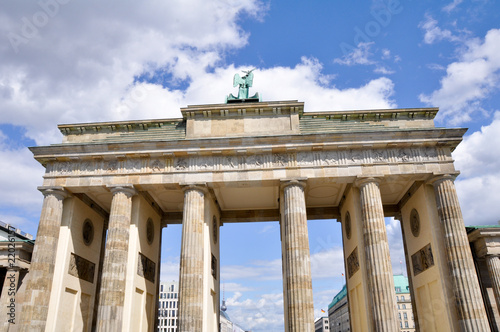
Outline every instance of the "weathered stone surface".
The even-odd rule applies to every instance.
[[[448,262],[449,272],[453,281],[453,285],[456,309],[458,313],[459,321],[462,331],[490,331],[485,309],[472,256],[456,191],[453,181],[454,177],[449,175],[444,175],[433,178],[433,182],[437,203],[438,211],[444,233],[444,238],[446,249],[446,255]]]
[[[466,129],[435,128],[433,122],[437,109],[362,110],[337,112],[303,113],[303,104],[294,101],[238,105],[210,105],[190,106],[183,110],[183,119],[148,120],[66,125],[59,126],[64,136],[62,144],[32,148],[36,159],[46,167],[44,186],[62,186],[76,195],[87,195],[99,206],[111,214],[98,317],[92,317],[102,331],[139,330],[150,323],[139,322],[144,316],[131,308],[143,298],[153,298],[150,282],[153,278],[139,279],[147,284],[136,288],[137,258],[143,242],[147,249],[150,243],[134,226],[136,216],[140,225],[150,215],[140,215],[141,207],[134,211],[131,225],[132,200],[123,188],[115,191],[113,199],[106,187],[126,183],[152,198],[163,225],[184,222],[180,281],[181,285],[180,331],[212,331],[217,322],[217,312],[211,308],[220,290],[213,285],[219,259],[218,250],[207,249],[208,236],[202,231],[212,217],[208,215],[212,202],[201,187],[181,187],[187,183],[205,183],[218,208],[220,221],[227,222],[275,220],[282,213],[285,320],[286,330],[312,331],[312,298],[305,209],[310,207],[315,218],[333,218],[331,210],[338,210],[350,187],[358,177],[381,176],[379,187],[368,185],[362,189],[364,215],[362,219],[358,192],[356,188],[356,237],[361,241],[348,249],[347,256],[357,247],[357,260],[351,255],[349,276],[364,289],[360,296],[358,310],[368,324],[358,325],[360,330],[393,330],[394,318],[387,300],[392,298],[386,278],[390,271],[381,199],[387,214],[396,213],[409,188],[435,174],[455,172],[451,153],[461,140]],[[307,181],[307,190],[293,182],[282,188],[282,179],[300,179]],[[365,256],[370,256],[370,276],[366,277]],[[443,290],[451,288],[451,278],[443,278]],[[442,249],[433,242],[433,251],[442,256]],[[209,250],[216,253],[211,270]],[[366,227],[364,236],[360,233],[361,219]],[[75,286],[72,299],[81,300]],[[412,249],[412,253],[426,245],[427,241]],[[63,321],[45,314],[43,319]],[[59,301],[54,291],[51,300]],[[374,290],[373,302],[368,290]],[[364,238],[369,245],[365,253]],[[151,259],[157,255],[143,253]],[[124,305],[125,284],[128,288]],[[438,219],[433,202],[432,211]],[[353,272],[358,264],[360,273]],[[433,267],[424,273],[434,273]],[[378,324],[370,323],[373,316]],[[78,315],[87,312],[80,308]],[[65,235],[64,240],[75,240]]]
[[[113,194],[108,230],[102,276],[98,313],[98,321],[97,330],[105,332],[117,331],[122,331],[123,315],[123,309],[125,294],[126,273],[130,223],[132,210],[132,198],[136,193],[135,189],[129,185],[119,185],[110,187]]]
[[[18,322],[16,318],[16,311],[19,312],[19,305],[16,301],[16,293],[18,290],[17,288],[19,283],[20,271],[19,266],[14,268],[7,268],[5,277],[3,282],[2,293],[0,304],[1,305],[0,310],[0,331],[3,332],[11,331],[15,329]],[[12,305],[12,301],[14,304],[13,311],[11,311]]]
[[[43,331],[46,324],[54,271],[55,257],[59,235],[63,211],[63,201],[67,194],[63,188],[57,187],[48,188],[42,187],[38,189],[44,194],[44,198],[41,215],[34,248],[24,297],[23,310],[20,317],[19,328],[20,331]]]
[[[304,191],[304,184],[298,181],[291,180],[283,184],[283,208],[281,225],[284,238],[283,266],[285,299],[284,304],[288,319],[285,323],[287,326],[286,331],[291,332],[314,331],[314,314],[309,245],[306,210]]]
[[[180,263],[179,306],[178,327],[180,332],[202,331],[203,323],[203,250],[204,198],[205,192],[203,188],[192,186],[184,187],[184,201],[181,256]]]
[[[382,202],[377,179],[373,178],[361,179],[356,183],[360,189],[362,212],[362,220],[367,268],[367,274],[366,278],[370,292],[370,306],[373,311],[373,325],[376,331],[399,331],[395,298],[396,298],[394,284],[392,268],[389,251],[388,241],[386,232]]]
[[[486,261],[488,268],[489,275],[491,280],[492,286],[494,293],[497,306],[497,308],[500,307],[500,258],[497,256],[487,256]]]

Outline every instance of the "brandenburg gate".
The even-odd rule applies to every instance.
[[[31,148],[35,159],[47,168],[40,190],[45,195],[19,325],[21,331],[154,331],[159,283],[161,229],[171,224],[182,224],[178,331],[187,332],[213,332],[219,330],[220,266],[219,228],[225,223],[280,221],[281,232],[285,331],[315,331],[307,219],[335,219],[341,222],[350,315],[352,331],[399,331],[394,284],[384,217],[394,216],[401,221],[415,319],[421,331],[490,331],[454,184],[456,174],[451,153],[462,139],[466,129],[435,128],[434,121],[438,108],[304,112],[304,103],[296,101],[265,102],[235,99],[224,104],[190,106],[181,109],[183,118],[60,125],[63,143]]]

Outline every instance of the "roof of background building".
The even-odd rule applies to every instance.
[[[4,231],[6,235],[0,234],[0,241],[7,240],[8,240],[8,235],[10,235],[16,238],[16,241],[24,241],[28,242],[33,243],[33,235],[24,232],[19,229],[1,221],[0,222],[0,230],[3,234]]]
[[[466,226],[466,231],[467,233],[471,233],[473,231],[477,229],[492,228],[500,228],[500,225],[478,225],[474,226]]]
[[[402,293],[409,293],[409,286],[408,279],[406,276],[402,275],[395,275],[393,276],[394,280],[395,288],[397,294]],[[344,285],[341,291],[335,295],[331,303],[329,304],[328,309],[330,309],[347,295],[347,292],[346,285]]]
[[[334,297],[332,301],[328,307],[328,309],[329,309],[339,302],[342,299],[347,295],[347,292],[346,285],[344,285],[341,291],[336,295]]]
[[[221,310],[220,313],[220,315],[227,319],[228,321],[232,321],[231,320],[226,312]]]
[[[406,276],[402,275],[394,275],[394,281],[396,292],[397,294],[402,293],[410,293],[408,279]]]

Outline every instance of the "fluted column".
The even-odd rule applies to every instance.
[[[20,268],[17,266],[12,267],[8,266],[4,280],[0,301],[0,313],[1,317],[0,324],[0,331],[9,331],[10,328],[15,326],[17,322],[16,317],[16,312],[19,312],[19,307],[16,302],[16,295],[18,288],[20,273]]]
[[[126,270],[128,258],[129,234],[132,209],[132,197],[137,193],[132,185],[118,185],[109,187],[113,195],[111,206],[102,275],[99,302],[97,326],[97,330],[105,332],[116,331],[122,331],[123,313],[123,309],[125,296]]]
[[[462,332],[463,331],[490,331],[478,280],[472,256],[454,183],[454,177],[450,175],[443,175],[434,178],[432,182],[434,186],[440,220],[443,229],[447,260],[451,278],[453,281],[453,286],[455,298],[455,303]]]
[[[498,307],[500,311],[500,258],[497,256],[488,255],[487,257],[486,255],[486,261],[491,282],[494,293],[497,306]]]
[[[56,254],[63,211],[63,201],[67,196],[67,192],[61,187],[40,187],[39,190],[43,193],[44,197],[40,220],[39,224],[26,286],[23,304],[23,310],[20,317],[19,328],[20,331],[43,331],[46,324],[55,264]]]
[[[304,190],[304,183],[294,180],[285,182],[282,186],[283,192],[283,206],[281,226],[283,234],[284,243],[283,264],[285,298],[284,309],[287,313],[287,327],[286,331],[291,332],[305,332],[314,331],[314,315],[310,257],[308,234],[306,210]]]
[[[364,244],[365,248],[367,278],[370,294],[373,322],[373,327],[375,331],[399,331],[399,326],[397,317],[396,300],[392,267],[391,263],[382,202],[377,178],[365,178],[359,179],[356,183],[360,190],[360,196],[362,212],[362,220]]]
[[[202,331],[203,321],[203,254],[204,250],[203,245],[204,203],[205,192],[204,188],[196,186],[186,186],[184,189],[184,205],[183,216],[182,237],[179,284],[179,332]]]

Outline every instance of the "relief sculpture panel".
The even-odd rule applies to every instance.
[[[123,161],[117,160],[89,160],[57,161],[47,164],[47,176],[108,175],[139,173],[188,172],[226,170],[245,170],[294,167],[334,167],[344,165],[361,165],[369,163],[380,164],[389,164],[433,162],[443,161],[435,147],[421,147],[412,149],[406,148],[379,149],[375,148],[365,149],[336,149],[321,151],[302,151],[290,153],[264,153],[244,155],[221,155],[171,157],[166,160],[161,158],[130,158]]]

